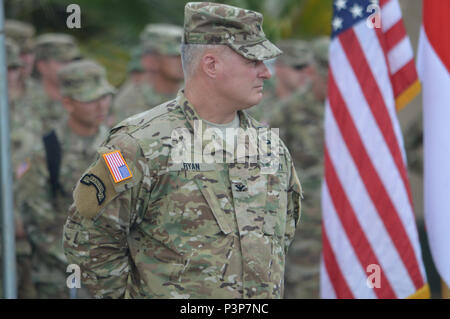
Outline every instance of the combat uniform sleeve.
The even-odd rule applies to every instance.
[[[294,238],[295,232],[300,219],[301,213],[301,199],[303,198],[302,193],[302,188],[294,166],[292,162],[290,164],[290,174],[289,183],[287,191],[288,198],[287,209],[286,229],[285,236],[285,248],[286,256],[289,247],[292,242]]]
[[[79,265],[81,270],[81,285],[87,286],[95,298],[123,298],[126,288],[131,265],[130,260],[130,254],[127,242],[127,236],[130,230],[143,210],[139,203],[140,193],[148,188],[142,186],[145,159],[137,142],[127,134],[117,134],[107,142],[99,150],[99,157],[82,176],[74,191],[74,202],[70,209],[68,218],[64,227],[64,233],[63,237],[64,251],[70,263]],[[113,176],[115,168],[102,155],[114,153],[123,157],[126,167],[121,167],[122,177],[128,175],[127,169],[131,176],[122,181],[117,176]]]
[[[32,242],[35,248],[39,248],[40,253],[47,253],[52,255],[61,261],[65,260],[61,250],[60,241],[50,235],[58,232],[51,227],[57,224],[58,214],[55,214],[55,201],[48,182],[49,176],[44,152],[38,151],[31,156],[28,162],[29,167],[23,175],[16,179],[15,192],[15,207],[18,216],[21,216],[28,239]],[[62,223],[64,219],[58,219]]]

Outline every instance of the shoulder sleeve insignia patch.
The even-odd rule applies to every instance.
[[[31,166],[30,160],[28,159],[27,159],[21,163],[16,169],[15,173],[16,177],[17,180],[21,178],[29,169]]]
[[[95,187],[97,192],[96,194],[98,205],[101,205],[104,201],[106,197],[105,192],[105,186],[103,182],[102,182],[100,178],[93,174],[86,174],[81,178],[80,182],[88,186],[92,186],[91,185]]]
[[[126,180],[132,177],[132,173],[131,172],[120,151],[121,150],[117,150],[112,152],[108,153],[102,155],[105,162],[106,163],[110,173],[112,176],[116,184],[124,180]]]

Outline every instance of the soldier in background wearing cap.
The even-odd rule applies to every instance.
[[[125,81],[119,87],[115,96],[116,101],[118,97],[122,100],[122,96],[126,96],[132,93],[135,89],[135,88],[145,84],[148,81],[149,77],[143,66],[141,62],[142,56],[142,50],[139,45],[131,50],[130,55],[130,60],[127,66],[127,77]],[[112,107],[108,116],[107,120],[107,124],[110,128],[116,124],[116,117],[113,113],[113,107]],[[114,106],[114,100],[113,103]]]
[[[263,123],[275,127],[281,126],[273,126],[272,122],[278,125],[280,121],[273,118],[278,117],[283,113],[282,109],[288,104],[294,104],[296,100],[301,99],[303,94],[310,88],[313,59],[313,54],[306,41],[298,40],[283,40],[277,44],[284,54],[277,58],[275,65],[276,78],[275,89],[275,93],[265,99],[258,105],[249,110],[250,114]]]
[[[72,198],[72,188],[83,171],[95,157],[95,151],[107,134],[107,128],[102,125],[108,113],[114,89],[107,81],[104,68],[89,59],[70,63],[62,68],[58,73],[59,82],[61,86],[62,103],[68,114],[67,121],[60,123],[57,127],[44,137],[44,142],[29,160],[30,168],[19,181],[21,202],[21,211],[24,219],[25,229],[32,246],[33,280],[36,286],[39,298],[68,298],[68,290],[66,283],[66,270],[67,262],[63,252],[61,239],[63,227]],[[80,292],[81,297],[86,297],[86,293]]]
[[[125,86],[118,93],[113,103],[111,113],[114,124],[132,115],[142,112],[174,97],[179,89],[183,79],[183,74],[180,55],[180,48],[183,29],[179,26],[164,24],[149,24],[142,32],[140,36],[141,43],[140,45],[142,53],[141,58],[141,64],[145,72],[144,80],[137,84]]]
[[[74,191],[74,199],[64,231],[64,249],[69,261],[80,265],[83,275],[82,283],[98,298],[283,298],[285,258],[300,217],[301,187],[288,151],[276,135],[267,136],[266,145],[273,145],[274,156],[261,152],[257,155],[246,152],[245,156],[232,147],[217,146],[211,149],[206,145],[210,140],[200,142],[207,160],[197,159],[200,151],[183,142],[202,133],[205,128],[213,128],[218,142],[237,140],[247,150],[256,147],[254,138],[236,135],[225,138],[221,133],[227,129],[257,130],[264,128],[244,111],[262,100],[263,81],[272,76],[262,61],[283,53],[267,39],[262,29],[262,14],[252,11],[216,3],[188,3],[185,7],[184,38],[182,56],[186,87],[172,100],[123,121],[113,129],[101,148],[97,159],[82,176]],[[104,187],[104,197],[99,197],[97,188],[83,181],[92,178]],[[183,155],[194,155],[180,163],[174,155],[181,145]]]
[[[297,168],[302,167],[297,171],[302,180],[302,184],[305,194],[302,207],[302,224],[299,228],[286,261],[286,298],[319,298],[319,283],[321,244],[321,186],[323,166],[323,120],[327,81],[327,64],[328,42],[320,39],[309,42],[298,40],[292,40],[280,43],[280,47],[285,53],[277,62],[277,93],[280,98],[279,102],[273,104],[273,110],[268,119],[271,126],[280,128],[280,136],[291,151],[292,157]]]
[[[39,75],[40,84],[37,90],[37,97],[33,107],[36,108],[43,125],[44,132],[48,132],[60,123],[65,121],[64,116],[66,115],[61,103],[61,96],[60,85],[57,74],[60,69],[69,62],[80,59],[81,55],[74,38],[70,35],[53,33],[48,33],[38,37],[36,41],[35,53],[36,57],[35,64],[35,68]]]
[[[31,105],[33,100],[28,87],[22,76],[23,63],[19,55],[19,48],[13,40],[6,38],[5,44],[6,48],[8,73],[7,77],[8,81],[8,101],[10,112],[11,162],[13,166],[13,179],[14,201],[15,208],[19,206],[18,200],[16,180],[28,169],[28,163],[23,161],[32,150],[34,145],[39,142],[38,137],[41,130],[40,121],[33,116]],[[17,267],[18,291],[19,298],[34,298],[36,295],[31,279],[31,263],[30,259],[31,247],[26,237],[23,225],[23,220],[19,211],[15,209],[15,223]],[[28,121],[23,120],[29,117]]]
[[[34,48],[35,44],[34,42],[35,28],[30,24],[21,21],[6,19],[4,27],[5,35],[15,41],[19,47],[20,51],[20,57],[22,61],[23,65],[22,70],[22,74],[25,80],[29,80],[31,75],[35,58],[34,52]]]

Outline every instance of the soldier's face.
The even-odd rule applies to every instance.
[[[9,67],[7,72],[8,82],[9,87],[14,87],[18,85],[20,81],[21,77],[22,69],[24,68],[20,67]]]
[[[98,126],[104,122],[108,114],[111,103],[112,97],[109,93],[96,100],[88,102],[81,102],[74,100],[70,101],[72,105],[68,109],[70,116],[76,121],[86,127]]]
[[[68,63],[64,62],[61,62],[51,59],[47,60],[42,60],[38,62],[38,69],[43,78],[53,83],[58,83],[58,79],[57,75],[59,70],[65,65]]]
[[[22,74],[26,77],[27,77],[31,74],[33,66],[34,60],[35,60],[35,56],[33,53],[27,52],[29,53],[22,53],[21,56],[20,56],[24,66],[22,72]]]
[[[147,53],[141,57],[141,62],[142,66],[146,72],[158,72],[159,68],[159,56],[155,54]]]
[[[255,61],[247,59],[227,47],[225,47],[228,52],[222,55],[222,67],[217,79],[219,84],[218,90],[234,104],[237,110],[248,108],[257,104],[260,102],[263,96],[263,86],[264,80],[269,79],[271,75],[270,71],[265,65],[263,61]]]
[[[294,92],[306,84],[308,80],[312,78],[313,69],[312,66],[306,66],[300,69],[299,69],[280,63],[276,65],[277,78],[287,90]]]
[[[160,59],[160,71],[163,76],[168,79],[174,81],[179,81],[183,80],[184,76],[182,67],[181,58],[180,56],[161,56]]]

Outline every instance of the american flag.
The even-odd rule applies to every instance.
[[[114,179],[115,183],[118,183],[122,181],[132,177],[131,173],[119,150],[102,155],[103,157],[110,171],[110,172]]]
[[[406,160],[400,126],[397,119],[396,110],[406,104],[420,89],[413,60],[413,52],[402,21],[400,8],[397,0],[374,1],[335,0],[333,6],[332,33],[328,90],[325,112],[324,180],[322,190],[323,229],[322,235],[323,251],[321,266],[321,298],[386,298],[425,297],[429,294],[413,209],[413,203],[406,168]],[[381,23],[377,28],[377,17]]]

